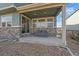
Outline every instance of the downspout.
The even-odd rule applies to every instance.
[[[66,48],[72,56],[75,56],[72,52],[70,48],[67,46]]]

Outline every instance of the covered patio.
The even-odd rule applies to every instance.
[[[49,46],[59,46],[64,47],[64,44],[62,39],[61,38],[51,37],[23,37],[22,39],[21,37],[19,41],[22,42],[30,43],[41,44]]]
[[[24,37],[21,37],[20,40],[20,42],[23,42],[36,43],[48,45],[63,46],[63,47],[66,46],[66,31],[65,20],[66,10],[65,12],[66,8],[65,10],[65,4],[61,3],[50,3],[46,4],[40,3],[42,4],[38,3],[36,4],[31,4],[24,6],[18,7],[17,9],[21,15],[21,24],[22,28],[21,26],[21,32],[23,29],[26,31],[23,31],[23,34],[27,33],[25,34],[28,34]],[[52,30],[54,31],[50,32],[50,33],[54,34],[53,35],[46,37],[31,36],[28,36],[30,32],[30,35],[32,33],[33,35],[34,30],[33,29],[35,28],[32,28],[32,20],[36,19],[40,19],[40,18],[44,19],[45,17],[45,19],[49,18],[53,18],[53,23],[54,21],[53,26]],[[56,21],[57,23],[56,17],[60,14],[58,13],[62,12],[62,26],[61,31],[62,29],[61,34],[61,36],[59,35],[59,33],[57,33],[57,26]],[[28,30],[27,31],[23,28],[22,29],[23,25],[23,23],[26,21],[28,26],[24,27]],[[45,30],[47,29],[42,29]],[[24,18],[25,20],[23,20]],[[38,30],[37,28],[36,30]],[[57,37],[59,36],[61,37]]]

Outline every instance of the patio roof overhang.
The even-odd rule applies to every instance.
[[[58,13],[59,12],[61,11],[61,6],[59,7],[51,8],[39,10],[31,11],[32,12],[22,13],[25,15],[30,18],[36,18],[43,17],[47,17],[56,16]]]
[[[25,15],[30,18],[44,17],[56,16],[61,10],[63,5],[65,4],[62,3],[39,3],[35,4],[31,4],[24,6],[18,7],[17,10],[21,13]]]

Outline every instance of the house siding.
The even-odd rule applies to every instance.
[[[23,25],[22,24],[22,18],[20,13],[19,15],[19,26]]]
[[[33,4],[31,3],[15,3],[13,4],[17,7],[20,7],[26,5]]]
[[[14,13],[12,17],[12,26],[20,26],[20,14],[18,13]]]

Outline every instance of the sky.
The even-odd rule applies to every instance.
[[[67,3],[66,6],[66,18],[69,16],[78,9],[79,9],[79,3]],[[57,27],[61,27],[62,24],[61,19],[62,21],[61,15],[62,17],[61,12],[57,17]]]

